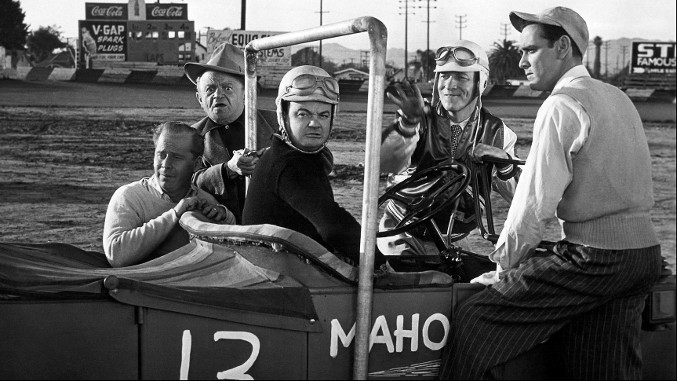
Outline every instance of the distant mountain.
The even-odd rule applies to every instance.
[[[352,49],[336,43],[323,43],[322,48],[323,57],[339,65],[352,62],[357,63],[362,59],[368,58],[369,49],[363,50]],[[386,56],[386,62],[396,67],[400,68],[404,66],[404,49],[397,48],[387,49]],[[305,44],[292,46],[292,54],[306,47],[311,46],[317,49],[319,44]],[[417,57],[415,49],[407,52],[410,61],[414,61]]]
[[[609,75],[614,75],[630,62],[631,57],[632,41],[648,41],[647,39],[639,38],[620,38],[615,40],[608,40],[607,46],[603,44],[600,48],[601,73],[603,76],[607,70]],[[362,50],[352,49],[336,43],[323,43],[323,55],[326,59],[330,60],[339,65],[345,63],[354,62],[356,63],[366,56],[363,52],[369,52],[369,50]],[[398,68],[404,67],[404,49],[400,48],[392,48],[387,50],[386,57],[386,62]],[[593,68],[596,47],[594,45],[591,40],[586,54],[582,62],[591,69]],[[308,46],[318,47],[318,44],[306,44],[302,45],[297,45],[292,47],[292,54],[301,49]],[[416,49],[412,48],[407,52],[410,61],[417,60]]]

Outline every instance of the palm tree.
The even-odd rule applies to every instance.
[[[519,68],[519,63],[521,56],[518,48],[514,45],[515,41],[507,40],[505,39],[501,42],[495,42],[488,56],[489,60],[491,77],[497,84],[506,84],[507,78],[523,78],[524,74],[523,70]]]
[[[601,48],[603,41],[601,37],[600,36],[596,36],[593,41],[596,49],[595,52],[594,64],[593,69],[593,74],[592,76],[599,79],[601,76],[600,70],[601,68],[601,59],[600,61]]]

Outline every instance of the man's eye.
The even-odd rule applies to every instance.
[[[325,120],[329,118],[330,116],[330,114],[326,113],[326,114],[324,113],[322,114],[320,114],[319,117],[320,119]]]
[[[310,115],[308,113],[304,112],[301,112],[297,113],[297,115],[299,118],[306,118]]]

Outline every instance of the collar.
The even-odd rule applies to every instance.
[[[157,191],[159,197],[165,200],[171,201],[171,197],[166,193],[164,191],[158,183],[157,178],[154,173],[150,178],[146,178],[148,185],[156,191]],[[197,187],[192,183],[191,186],[183,198],[196,196],[198,193]]]
[[[584,65],[577,65],[572,68],[565,73],[558,81],[554,87],[553,92],[560,89],[565,86],[570,84],[574,80],[578,78],[585,77],[591,77]]]
[[[210,131],[217,128],[222,127],[226,127],[226,129],[230,126],[244,125],[245,113],[243,112],[236,120],[230,123],[225,125],[219,124],[212,120],[208,117],[206,117],[206,120],[202,133],[204,135]]]

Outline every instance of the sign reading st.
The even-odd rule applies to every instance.
[[[651,74],[655,73],[660,74],[676,72],[676,42],[632,42],[632,50],[631,73],[644,73]]]
[[[245,46],[253,40],[283,33],[285,32],[255,31],[233,30],[209,30],[207,36],[207,52],[209,56],[217,46],[225,42],[238,47],[244,51]],[[266,50],[258,52],[258,65],[265,66],[291,66],[291,47],[287,46],[279,48]]]

